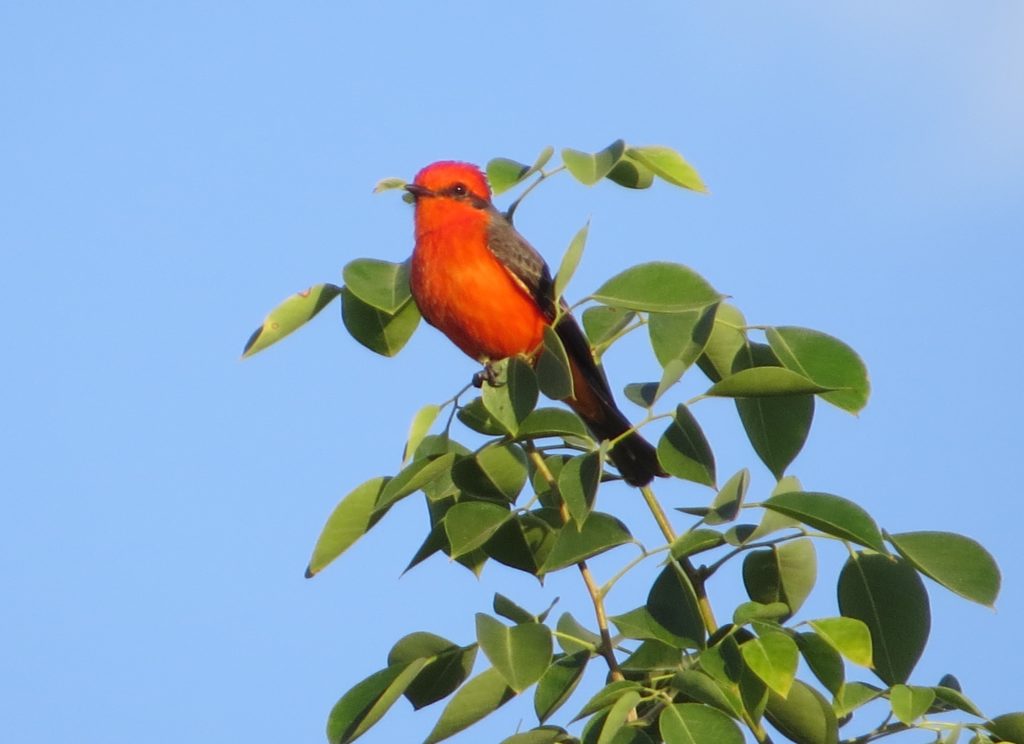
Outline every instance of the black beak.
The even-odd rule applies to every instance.
[[[433,192],[425,187],[414,183],[410,183],[405,186],[404,189],[416,198],[435,196]]]

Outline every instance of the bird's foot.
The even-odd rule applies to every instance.
[[[498,372],[490,362],[486,362],[483,369],[472,376],[472,385],[476,388],[482,388],[484,382],[493,387],[498,387]]]

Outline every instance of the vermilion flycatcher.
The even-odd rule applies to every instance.
[[[621,438],[608,453],[626,482],[635,486],[647,485],[655,475],[664,475],[654,448],[635,431],[617,406],[607,382],[596,364],[589,343],[563,302],[561,314],[557,314],[551,272],[541,256],[491,203],[491,191],[484,174],[472,164],[445,161],[426,166],[405,189],[415,197],[415,247],[412,258],[410,283],[412,294],[424,318],[443,333],[470,357],[484,364],[520,354],[536,358],[546,326],[553,325],[569,357],[575,396],[566,401],[600,440]]]

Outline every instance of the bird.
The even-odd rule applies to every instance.
[[[469,356],[489,369],[490,363],[520,354],[537,361],[546,327],[551,325],[565,348],[575,391],[565,402],[579,416],[598,440],[617,440],[607,453],[626,483],[638,487],[648,485],[655,476],[665,476],[654,447],[639,434],[617,406],[611,390],[587,340],[565,302],[556,300],[550,269],[542,257],[493,204],[487,176],[474,164],[456,161],[438,161],[423,168],[404,188],[413,198],[415,243],[410,266],[410,291],[422,316]]]

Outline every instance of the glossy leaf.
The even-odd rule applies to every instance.
[[[935,698],[935,693],[930,687],[910,686],[902,684],[895,684],[890,691],[890,702],[893,712],[897,719],[906,724],[911,724],[925,714],[930,708]]]
[[[842,615],[860,620],[868,627],[871,635],[874,673],[889,685],[907,681],[925,646],[930,629],[930,610],[926,591],[916,570],[906,560],[870,553],[859,553],[847,560],[840,574],[838,585],[839,608]]]
[[[445,708],[435,726],[423,744],[435,744],[469,727],[503,705],[517,694],[505,682],[504,678],[497,669],[489,668],[461,687]]]
[[[986,728],[991,732],[997,736],[1000,740],[1014,744],[1021,744],[1024,740],[1024,712],[1014,712],[997,716],[993,718],[986,724]]]
[[[417,328],[421,316],[415,303],[410,300],[405,303],[393,314],[386,313],[367,304],[354,295],[346,286],[341,289],[343,323],[355,340],[372,351],[384,356],[394,356],[403,348]]]
[[[562,259],[554,280],[554,296],[556,301],[561,298],[568,284],[575,272],[583,253],[589,229],[589,220],[574,236]]]
[[[707,514],[704,518],[706,524],[715,525],[726,523],[735,519],[738,514],[750,482],[750,473],[745,467],[732,476],[723,486],[716,495]]]
[[[456,463],[452,469],[452,480],[461,490],[478,498],[514,502],[526,482],[528,476],[526,455],[518,444],[492,444],[479,451],[475,456],[463,458]]]
[[[664,567],[652,586],[647,597],[646,608],[652,619],[670,633],[677,641],[668,641],[674,645],[680,643],[680,647],[703,649],[706,638],[704,624],[695,590],[681,570],[672,564]]]
[[[613,516],[599,512],[592,512],[579,531],[572,525],[568,525],[559,530],[555,544],[543,567],[543,571],[547,573],[569,566],[623,544],[632,542],[632,536],[624,524]]]
[[[367,305],[384,313],[394,316],[411,298],[409,282],[410,261],[395,263],[369,258],[359,258],[348,263],[342,270],[346,288],[356,297]]]
[[[630,383],[625,386],[624,390],[624,394],[628,400],[641,407],[648,408],[652,407],[657,399],[656,395],[658,388],[658,383]]]
[[[496,613],[515,623],[538,622],[537,618],[533,614],[526,610],[509,598],[497,592],[494,596],[492,606]]]
[[[621,739],[618,735],[623,729],[629,716],[635,709],[641,698],[641,693],[636,690],[630,690],[617,699],[609,709],[602,724],[601,731],[596,744],[610,744]]]
[[[403,189],[408,184],[404,179],[396,177],[389,177],[379,180],[374,187],[372,193],[379,193],[390,190]]]
[[[703,352],[710,339],[719,303],[715,302],[705,307],[678,313],[651,313],[648,318],[648,329],[651,346],[660,364],[664,367],[674,360],[681,361],[686,369],[695,362]]]
[[[417,459],[407,466],[395,477],[388,481],[379,494],[374,510],[378,514],[384,512],[399,500],[425,487],[434,480],[448,474],[451,470],[456,457],[453,452],[433,459]]]
[[[633,189],[646,189],[652,185],[654,178],[654,172],[628,155],[628,149],[621,159],[605,177],[621,186]]]
[[[658,640],[649,639],[642,642],[625,660],[620,663],[620,669],[625,672],[634,671],[648,671],[657,670],[662,671],[675,670],[679,668],[682,660],[682,650]]]
[[[498,157],[488,161],[485,169],[488,181],[493,195],[497,196],[513,187],[522,181],[530,170],[530,166],[510,159]]]
[[[767,329],[766,336],[771,348],[784,366],[826,388],[834,388],[833,392],[822,393],[822,398],[838,407],[853,413],[859,412],[866,404],[871,390],[866,367],[861,359],[851,347],[836,338],[820,332],[798,327],[782,326]]]
[[[551,510],[554,520],[542,518],[539,514],[545,510],[539,510],[532,512],[518,513],[499,527],[483,546],[485,553],[490,557],[506,565],[536,576],[540,574],[542,567],[553,547],[558,532],[550,521],[560,524],[557,512]]]
[[[845,680],[845,668],[841,655],[833,646],[818,634],[813,632],[804,632],[795,634],[794,639],[807,665],[818,680],[834,695],[838,694]]]
[[[836,744],[838,740],[838,721],[830,703],[816,690],[800,680],[796,680],[789,692],[788,696],[783,697],[772,691],[769,696],[765,711],[765,715],[775,728],[788,739],[799,744]]]
[[[594,652],[601,643],[601,637],[596,633],[588,629],[578,622],[570,613],[566,612],[560,616],[556,626],[558,633],[557,640],[560,646],[566,654],[571,655],[581,651]]]
[[[539,721],[543,723],[567,701],[581,680],[591,654],[587,649],[564,655],[556,659],[543,674],[536,687],[534,699],[534,709]]]
[[[849,617],[835,617],[808,621],[810,625],[818,635],[837,651],[854,663],[869,668],[872,664],[873,656],[871,636],[869,629],[862,621]]]
[[[710,336],[698,363],[705,375],[714,383],[734,372],[737,355],[747,346],[746,321],[740,310],[726,301],[718,304]]]
[[[481,396],[484,407],[493,418],[510,434],[516,434],[520,424],[534,408],[537,402],[539,389],[535,373],[530,365],[521,357],[512,357],[507,360],[504,379],[495,385],[486,382],[481,389]]]
[[[673,558],[679,559],[718,547],[724,543],[724,539],[720,532],[710,529],[700,528],[683,534],[674,541],[671,546],[671,554]]]
[[[519,430],[519,437],[524,438],[557,437],[569,437],[586,440],[591,436],[582,421],[576,414],[563,408],[546,407],[533,410],[522,423]]]
[[[688,267],[679,264],[666,262],[651,262],[634,266],[613,277],[602,285],[592,296],[594,300],[606,305],[630,310],[671,313],[698,310],[718,301],[720,296],[705,279]]]
[[[731,690],[728,694],[718,681],[705,672],[690,668],[680,670],[674,676],[671,685],[689,700],[711,706],[732,717],[741,716],[743,708],[742,703]]]
[[[507,508],[487,501],[460,502],[450,508],[444,518],[444,528],[453,558],[466,554],[482,546],[497,530],[511,515]]]
[[[882,690],[872,685],[860,682],[847,682],[836,695],[832,705],[838,717],[844,717],[882,695]]]
[[[570,173],[580,182],[589,186],[595,184],[609,173],[622,157],[625,151],[625,143],[621,140],[617,140],[601,151],[592,154],[568,148],[563,149],[561,153],[562,159]]]
[[[329,516],[315,545],[306,572],[306,578],[312,577],[339,556],[372,527],[376,520],[372,518],[379,494],[390,479],[378,477],[364,483],[349,493],[342,499]]]
[[[537,361],[536,375],[539,388],[546,396],[555,400],[563,400],[572,397],[574,390],[571,369],[568,356],[558,335],[551,326],[545,326],[542,351]]]
[[[808,435],[813,418],[815,398],[811,395],[787,395],[775,397],[737,398],[735,403],[746,433],[756,453],[776,478],[782,478],[786,470],[802,449]],[[748,369],[767,369],[778,363],[770,349],[767,345],[750,343],[741,347],[733,361],[734,368],[741,371]]]
[[[477,397],[466,404],[459,407],[456,414],[459,421],[473,431],[490,436],[500,436],[506,434],[506,430],[490,413],[485,407],[481,398]]]
[[[510,688],[519,693],[538,680],[551,663],[552,653],[552,640],[550,631],[545,625],[533,622],[518,624],[510,627],[483,613],[477,613],[476,618],[477,641],[487,657],[504,678]]]
[[[748,398],[787,396],[818,393],[830,390],[797,373],[782,367],[765,366],[744,369],[723,378],[706,391],[705,395],[716,397]]]
[[[626,152],[630,158],[640,163],[666,182],[688,189],[703,193],[707,190],[698,173],[678,152],[669,147],[653,145],[655,146],[637,146],[629,147]]]
[[[578,528],[581,528],[589,515],[595,500],[602,472],[600,455],[596,451],[568,459],[558,476],[558,489],[572,519]]]
[[[635,312],[616,307],[602,306],[595,306],[586,309],[583,313],[582,319],[585,332],[592,346],[598,347],[608,342],[627,326],[636,317]]]
[[[788,605],[783,602],[773,602],[764,604],[756,601],[742,603],[736,607],[733,613],[733,624],[738,625],[745,625],[755,621],[779,621],[791,615]]]
[[[921,572],[956,594],[985,606],[993,607],[1000,589],[1001,577],[998,565],[985,548],[975,541],[962,535],[946,532],[921,531],[887,535],[888,539],[900,554]]]
[[[435,404],[428,404],[419,409],[412,419],[403,455],[403,462],[407,462],[412,456],[429,431],[440,412],[440,407]]]
[[[477,645],[462,647],[440,636],[425,632],[416,632],[403,637],[392,648],[388,656],[388,666],[409,664],[419,659],[426,659],[427,663],[405,689],[404,695],[417,710],[450,695],[466,680],[471,672],[476,657]]]
[[[752,638],[741,644],[740,648],[744,662],[771,690],[784,697],[788,694],[796,673],[799,657],[799,651],[795,642],[786,633],[776,630],[763,629],[756,638]]]
[[[862,545],[884,554],[886,550],[878,526],[866,511],[854,502],[838,496],[826,493],[801,491],[784,493],[773,496],[764,502],[765,508],[784,514],[830,535]]]
[[[578,744],[578,740],[567,733],[563,728],[555,726],[541,726],[530,730],[514,734],[502,740],[499,744]]]
[[[262,324],[249,338],[243,350],[242,358],[249,357],[275,343],[299,328],[314,317],[342,291],[337,285],[323,283],[315,285],[304,291],[294,294],[276,307],[267,315]]]
[[[354,741],[377,722],[403,693],[427,663],[427,659],[418,659],[408,664],[390,666],[368,677],[348,691],[336,704],[329,715],[327,727],[327,739],[332,744],[343,744]]]
[[[673,421],[664,432],[657,445],[658,459],[665,471],[676,477],[715,488],[716,473],[714,456],[705,436],[696,419],[684,404],[678,404]]]
[[[745,740],[739,728],[732,719],[719,710],[705,705],[694,703],[677,703],[665,706],[659,716],[659,729],[666,744],[742,744]]]
[[[579,712],[574,720],[578,720],[610,707],[618,700],[625,695],[637,692],[643,688],[638,683],[630,680],[616,680],[607,684],[591,697]]]

